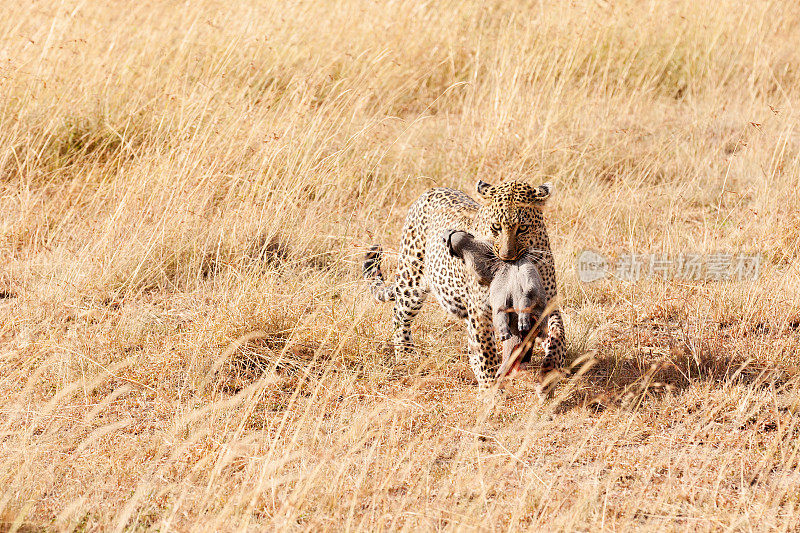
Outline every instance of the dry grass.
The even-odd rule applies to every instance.
[[[800,527],[800,404],[798,399],[800,182],[800,9],[794,2],[511,2],[214,2],[10,1],[0,9],[0,530],[361,530],[795,530]],[[391,329],[389,308],[372,303],[359,279],[359,257],[373,241],[395,248],[406,209],[416,196],[434,184],[470,190],[476,179],[554,181],[559,189],[547,213],[576,371],[550,403],[537,404],[530,373],[521,374],[493,410],[478,399],[466,359],[463,327],[429,304],[415,328],[422,354],[399,362],[381,348]],[[757,282],[607,281],[583,286],[574,273],[575,256],[585,247],[609,253],[759,252],[765,261]]]

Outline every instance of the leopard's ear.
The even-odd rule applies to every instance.
[[[552,182],[547,182],[537,187],[539,194],[543,195],[542,200],[545,200],[551,196],[555,191],[554,186]]]
[[[479,179],[476,185],[476,192],[478,196],[478,200],[481,204],[486,205],[490,203],[491,199],[493,186]]]
[[[554,190],[553,182],[547,182],[537,187],[533,187],[526,184],[519,199],[520,204],[529,206],[542,205],[550,198]]]

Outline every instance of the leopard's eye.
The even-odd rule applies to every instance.
[[[501,230],[501,225],[495,223],[491,225],[491,231],[495,234],[499,233]]]
[[[525,224],[520,224],[517,229],[517,233],[524,233],[528,231],[530,227],[529,225]]]

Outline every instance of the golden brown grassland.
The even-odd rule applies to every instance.
[[[107,530],[419,530],[790,530],[800,528],[800,406],[798,402],[800,182],[800,7],[791,1],[399,1],[291,2],[10,0],[0,4],[0,524],[0,529]],[[538,404],[530,371],[512,382],[493,410],[479,399],[466,359],[463,327],[429,302],[416,325],[420,356],[397,362],[380,347],[391,331],[390,308],[372,302],[360,277],[359,260],[368,243],[381,242],[393,256],[405,212],[415,197],[432,185],[472,190],[476,179],[554,181],[558,190],[546,211],[567,323],[571,361],[590,362],[560,387],[554,400]],[[762,253],[764,264],[757,282],[605,281],[585,286],[574,271],[576,256],[585,247],[608,253]]]

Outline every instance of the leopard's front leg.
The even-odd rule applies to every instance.
[[[547,320],[547,337],[543,344],[545,355],[540,372],[539,381],[537,385],[537,394],[541,397],[545,397],[551,394],[554,387],[561,375],[560,370],[564,365],[566,350],[565,335],[563,321],[560,311],[556,310],[551,313]]]
[[[494,339],[491,311],[487,309],[468,309],[467,325],[468,333],[468,341],[470,353],[469,358],[470,365],[478,382],[479,392],[485,392],[492,388],[495,382],[496,374],[501,362]]]

